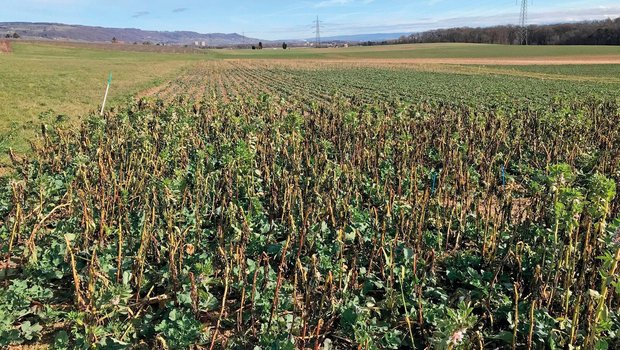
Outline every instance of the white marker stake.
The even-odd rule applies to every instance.
[[[103,116],[103,113],[105,106],[108,94],[112,79],[112,73],[110,73],[104,98],[100,113],[101,116]]]

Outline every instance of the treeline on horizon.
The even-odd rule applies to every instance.
[[[620,45],[620,17],[614,20],[610,19],[605,20],[547,25],[534,25],[528,26],[528,37],[527,44],[534,45]],[[464,27],[434,30],[402,37],[396,40],[379,42],[365,42],[361,45],[394,44],[421,43],[452,43],[456,42],[469,43],[502,44],[510,45],[523,44],[519,42],[521,28],[517,26],[493,26],[495,27],[476,28]]]

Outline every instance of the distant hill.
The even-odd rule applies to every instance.
[[[382,33],[366,34],[348,35],[332,36],[326,37],[322,37],[321,40],[325,42],[337,41],[350,42],[365,42],[369,41],[376,42],[391,40],[396,40],[403,36],[408,36],[413,34],[409,32],[407,33]],[[316,38],[308,38],[307,41],[314,42]]]
[[[94,42],[110,42],[115,37],[119,42],[132,43],[136,42],[141,43],[145,42],[180,45],[192,45],[198,42],[200,46],[204,40],[206,46],[232,46],[257,43],[262,40],[242,36],[236,33],[227,34],[219,33],[204,34],[188,31],[149,31],[131,28],[110,28],[52,23],[1,22],[0,23],[0,36],[3,37],[7,34],[18,33],[22,39],[41,39],[65,41]],[[264,44],[269,42],[263,40]]]
[[[155,44],[194,45],[197,41],[200,45],[204,41],[207,46],[215,47],[246,45],[254,45],[261,41],[266,45],[280,45],[281,41],[273,41],[250,38],[234,33],[209,33],[205,34],[189,31],[151,31],[132,28],[112,28],[78,25],[71,25],[55,23],[5,22],[0,22],[0,38],[8,34],[18,33],[21,38],[27,39],[87,42],[111,42],[113,38],[126,43],[138,43],[149,42]],[[321,39],[326,42],[336,41],[349,42],[365,42],[369,41],[376,42],[398,39],[402,36],[407,36],[412,33],[377,33],[373,34],[346,35],[325,37]],[[303,42],[296,40],[286,40],[292,45],[299,44]],[[313,42],[315,38],[311,38],[307,41]]]

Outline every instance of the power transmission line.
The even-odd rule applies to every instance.
[[[522,45],[528,45],[528,29],[527,25],[528,15],[528,0],[521,0],[521,6],[520,17],[519,26],[520,24],[519,33],[519,44]]]
[[[321,45],[321,41],[320,30],[321,21],[320,21],[318,16],[317,15],[316,21],[312,22],[315,24],[315,36],[316,36],[315,41],[315,45],[318,49]]]

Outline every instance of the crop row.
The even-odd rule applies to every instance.
[[[346,74],[246,64],[238,61],[201,64],[158,92],[172,104],[144,98],[111,115],[90,117],[78,131],[44,127],[31,159],[15,160],[16,174],[2,180],[0,242],[4,270],[0,300],[0,344],[9,345],[51,334],[58,347],[145,348],[318,348],[322,347],[374,349],[421,348],[540,348],[550,344],[559,348],[619,346],[620,283],[617,271],[620,259],[619,202],[615,189],[620,177],[620,110],[616,100],[594,96],[529,105],[516,103],[495,108],[481,98],[480,106],[442,101],[408,102],[403,98],[368,102],[391,88],[363,84],[365,73],[348,85]],[[349,86],[338,94],[329,94],[335,86]],[[326,84],[313,85],[311,77]]]
[[[148,94],[169,101],[182,96],[188,97],[195,101],[201,101],[210,98],[221,98],[227,101],[237,98],[254,97],[264,94],[277,98],[308,102],[331,101],[335,96],[343,97],[357,103],[399,100],[409,102],[439,101],[458,105],[463,104],[496,108],[511,108],[516,105],[524,105],[545,107],[550,100],[581,100],[585,97],[614,98],[619,87],[615,82],[595,82],[530,78],[506,75],[476,74],[475,68],[465,69],[454,68],[454,72],[449,71],[449,67],[419,66],[404,67],[398,66],[306,61],[279,61],[273,62],[231,60],[198,63],[174,80]]]

